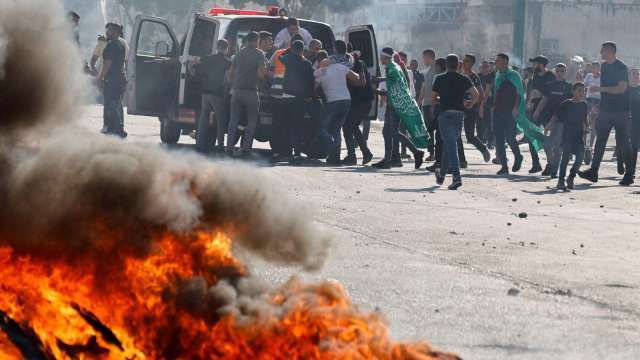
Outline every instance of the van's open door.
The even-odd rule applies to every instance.
[[[381,76],[379,61],[377,43],[373,25],[359,25],[347,28],[346,33],[345,31],[346,40],[352,44],[354,50],[359,51],[361,55],[361,59],[367,64],[371,76]],[[369,119],[373,120],[377,119],[378,109],[378,98],[377,95]]]
[[[173,30],[166,20],[147,16],[137,16],[134,26],[130,44],[131,52],[128,63],[128,114],[164,117],[175,102],[178,88],[179,50],[180,46]]]
[[[197,77],[189,81],[190,73],[188,67],[188,63],[191,58],[195,56],[201,57],[211,55],[215,53],[216,49],[215,45],[218,39],[219,23],[217,19],[196,13],[194,14],[188,30],[181,59],[179,97],[179,104],[191,107],[197,107],[199,111],[201,99],[199,86]]]

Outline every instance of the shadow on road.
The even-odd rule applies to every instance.
[[[430,187],[413,189],[409,188],[403,189],[405,188],[389,188],[385,189],[385,192],[396,193],[436,193],[434,192],[442,187],[438,186],[432,186]]]

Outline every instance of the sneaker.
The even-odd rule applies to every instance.
[[[618,158],[617,165],[617,171],[619,175],[624,175],[625,173],[625,168],[624,163],[621,158]]]
[[[579,177],[589,181],[593,183],[597,183],[598,181],[598,176],[597,172],[592,169],[589,169],[585,171],[579,171],[578,174]]]
[[[460,164],[460,169],[464,169],[468,168],[468,163],[465,161],[461,161]]]
[[[529,170],[529,174],[535,174],[543,171],[542,167],[538,164],[536,164]]]
[[[446,176],[442,175],[440,169],[436,169],[435,172],[436,183],[441,186],[444,183],[445,177]]]
[[[514,164],[511,171],[516,172],[520,171],[522,165],[523,159],[524,159],[522,155],[519,155],[515,157]]]
[[[508,167],[504,166],[500,169],[501,170],[497,172],[497,175],[501,176],[504,175],[509,175],[509,171]]]
[[[462,182],[460,177],[458,176],[459,177],[454,177],[452,184],[448,187],[448,191],[449,190],[455,191],[462,186]]]
[[[391,161],[390,166],[394,168],[398,168],[403,167],[403,164],[401,160],[400,159],[396,159]]]
[[[357,159],[355,155],[349,155],[342,160],[342,165],[348,166],[352,166],[357,165]]]
[[[383,159],[379,162],[372,165],[373,168],[380,169],[391,169],[390,163]]]
[[[566,187],[564,179],[559,179],[556,188],[559,190],[566,191],[567,189],[567,185]]]
[[[488,149],[485,148],[483,152],[482,151],[483,158],[485,163],[487,163],[491,161],[491,154]]]
[[[428,167],[426,167],[426,170],[430,172],[437,172],[435,171],[439,169],[439,164],[435,163],[434,164]]]
[[[629,176],[625,176],[619,183],[620,186],[630,186],[634,184],[634,181],[633,177]]]
[[[431,162],[435,161],[435,157],[433,153],[430,153],[428,157],[424,160],[427,162]]]
[[[573,190],[575,186],[574,184],[575,176],[569,176],[567,179],[566,185],[568,189]]]
[[[497,157],[492,160],[492,164],[496,165],[500,165],[500,161]]]
[[[367,150],[366,152],[363,152],[363,156],[362,165],[366,165],[371,162],[373,158],[373,153],[372,155],[371,151]]]
[[[420,169],[421,165],[422,166],[424,159],[425,152],[418,150],[415,155],[415,170]]]

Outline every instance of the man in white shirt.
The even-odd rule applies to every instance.
[[[592,150],[594,147],[596,136],[596,123],[599,111],[599,106],[601,98],[601,94],[596,92],[592,92],[590,88],[601,86],[601,72],[600,74],[601,67],[599,62],[593,62],[591,66],[591,72],[586,75],[584,80],[585,88],[587,88],[587,93],[586,98],[589,111],[588,117],[589,129],[588,141],[585,141],[585,164],[590,165],[593,154]]]
[[[362,81],[359,75],[351,70],[345,65],[333,63],[330,59],[324,59],[319,68],[314,74],[317,82],[322,88],[327,100],[325,107],[325,118],[322,125],[323,131],[327,131],[333,142],[331,151],[327,159],[327,165],[341,165],[340,151],[341,149],[341,130],[347,118],[351,105],[351,98],[347,83],[349,80],[352,84],[363,86]],[[335,45],[336,54],[345,55],[347,51],[347,46],[345,42],[341,40],[336,40]]]
[[[292,17],[287,19],[287,27],[283,29],[277,34],[274,42],[277,49],[286,48],[290,45],[291,39],[295,34],[300,34],[303,38],[303,42],[307,48],[313,39],[310,33],[305,29],[301,27],[298,19]]]

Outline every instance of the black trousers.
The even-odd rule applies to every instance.
[[[631,141],[632,147],[632,153],[631,155],[633,174],[635,177],[635,171],[637,168],[638,151],[640,150],[640,119],[632,119]]]
[[[287,98],[283,99],[281,105],[282,105],[281,112],[282,116],[281,120],[282,130],[281,138],[282,144],[282,155],[291,156],[294,150],[296,155],[300,155],[301,150],[302,138],[305,110],[305,98],[296,97],[294,98]]]
[[[437,129],[436,120],[433,115],[431,111],[433,107],[431,105],[423,106],[423,116],[426,129],[428,134],[431,139],[435,139],[435,133]],[[435,145],[433,141],[429,145],[427,149],[430,153],[434,153],[435,149]]]
[[[270,144],[272,148],[272,152],[279,155],[284,154],[286,150],[287,139],[286,114],[286,103],[284,99],[279,97],[272,97],[270,98],[273,120],[273,124],[272,126],[273,130]]]
[[[624,112],[614,113],[601,111],[596,124],[596,129],[597,133],[594,153],[591,168],[597,172],[599,169],[611,131],[615,127],[616,146],[622,160],[624,162],[627,176],[632,176],[635,172],[635,165],[632,158],[631,129],[631,120],[628,112]]]
[[[496,143],[496,154],[502,166],[506,167],[508,164],[506,153],[505,142],[508,143],[516,158],[520,158],[521,154],[515,137],[516,135],[516,121],[510,112],[495,112],[493,115],[493,131],[495,135]]]
[[[121,134],[124,130],[124,115],[122,103],[125,87],[125,82],[123,78],[118,80],[106,80],[104,87],[104,97],[103,120],[108,133]]]
[[[385,147],[385,160],[387,161],[400,160],[400,145],[401,143],[406,146],[415,156],[419,150],[412,143],[405,135],[399,132],[400,123],[400,119],[395,112],[392,107],[388,106],[386,112],[385,117],[385,121],[383,129],[383,136]]]
[[[350,156],[355,156],[356,143],[358,147],[359,147],[363,154],[369,151],[366,138],[362,131],[360,130],[360,126],[367,118],[370,112],[372,105],[372,101],[367,101],[363,102],[352,103],[347,119],[343,127],[343,132],[348,154]]]

